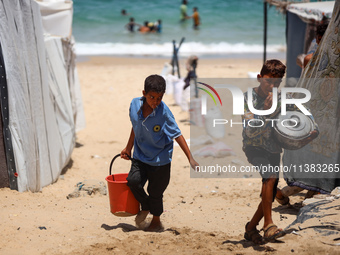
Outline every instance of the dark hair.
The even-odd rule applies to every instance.
[[[320,36],[322,37],[327,29],[328,25],[329,24],[325,23],[323,24],[319,24],[316,29],[316,36]]]
[[[151,91],[153,92],[160,93],[164,93],[166,89],[166,83],[163,77],[155,74],[156,75],[151,75],[146,78],[144,84],[144,90],[146,94]]]
[[[270,74],[274,76],[278,76],[282,78],[283,77],[285,73],[286,67],[282,62],[276,59],[271,59],[273,60],[268,60],[264,63],[260,73],[261,75],[261,76]]]
[[[134,22],[134,18],[132,16],[130,19],[130,22]]]
[[[328,24],[329,23],[329,19],[325,16],[323,14],[323,17],[321,21],[320,20],[321,24]]]

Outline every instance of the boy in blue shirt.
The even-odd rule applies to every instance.
[[[160,216],[163,212],[163,194],[170,181],[170,167],[172,158],[173,146],[173,138],[178,143],[190,162],[191,167],[195,169],[198,164],[193,158],[191,154],[188,146],[170,110],[162,100],[166,88],[166,84],[164,78],[158,75],[151,75],[146,78],[144,85],[143,97],[133,99],[130,105],[129,113],[132,127],[129,139],[127,145],[121,152],[121,157],[128,160],[134,146],[133,161],[127,180],[128,184],[136,199],[141,203],[141,210],[136,217],[136,225],[140,227],[149,213],[154,216],[146,231],[157,231],[162,228]],[[144,189],[145,182],[148,181],[147,194]]]

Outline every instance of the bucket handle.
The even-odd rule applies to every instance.
[[[109,172],[109,175],[113,175],[111,173],[112,171],[112,167],[113,163],[116,159],[116,158],[120,157],[121,154],[117,154],[116,157],[115,155],[110,164]],[[130,156],[126,154],[129,159],[131,160],[131,157]]]

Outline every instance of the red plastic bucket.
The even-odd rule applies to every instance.
[[[115,216],[124,217],[136,215],[139,211],[139,202],[135,198],[131,190],[127,185],[127,179],[128,173],[123,173],[111,174],[112,165],[115,159],[121,155],[119,154],[112,159],[110,166],[110,175],[105,178],[108,184],[108,190],[109,194],[110,206],[111,213],[115,215]]]

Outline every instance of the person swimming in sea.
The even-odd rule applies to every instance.
[[[135,23],[135,21],[133,17],[131,17],[129,23],[126,24],[125,27],[128,31],[133,32],[135,32],[135,28],[136,26],[140,27],[138,28],[139,30],[142,26],[139,24]]]

